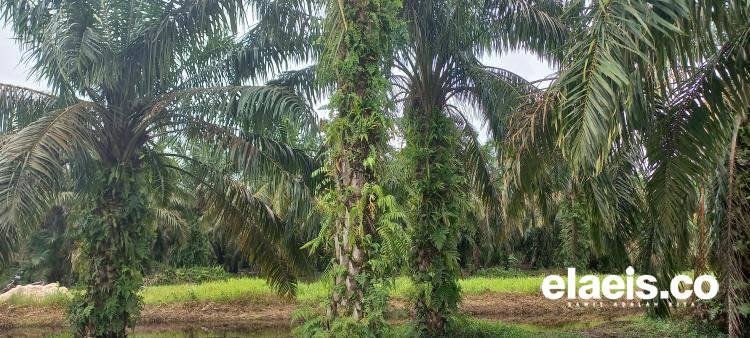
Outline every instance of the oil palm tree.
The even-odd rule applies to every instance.
[[[750,30],[747,2],[723,1],[700,2],[686,1],[607,1],[572,1],[567,4],[572,35],[557,77],[546,93],[538,98],[537,103],[517,112],[514,144],[528,144],[518,153],[516,164],[531,169],[511,173],[509,188],[520,192],[521,200],[544,190],[543,185],[526,184],[543,180],[545,168],[563,162],[575,182],[589,182],[589,188],[599,196],[591,215],[604,221],[601,226],[614,227],[632,216],[632,212],[647,210],[643,217],[646,231],[642,247],[645,253],[642,266],[665,282],[685,263],[681,258],[690,242],[688,226],[696,207],[700,188],[718,173],[729,173],[736,154],[731,152],[732,138],[748,111],[748,38]],[[722,231],[714,231],[715,243],[724,243],[716,250],[726,255],[713,267],[722,277],[728,289],[726,305],[730,335],[741,336],[739,306],[747,302],[747,290],[741,290],[746,278],[738,267],[746,265],[748,254],[742,252],[741,243],[718,239],[725,238],[744,238],[747,229],[732,222],[730,217],[716,216],[723,221]],[[630,166],[642,168],[630,177],[643,183],[626,185],[632,188],[640,185],[645,209],[617,209],[618,198],[624,191],[610,179],[602,179],[602,174],[620,165],[622,158],[630,158]],[[723,175],[718,191],[733,191],[730,175]],[[732,206],[727,192],[717,202],[722,213]],[[542,155],[557,153],[559,161]]]
[[[148,225],[160,203],[170,199],[169,177],[180,174],[195,181],[206,208],[241,240],[248,255],[256,258],[263,274],[284,292],[293,293],[295,272],[304,270],[298,247],[285,240],[289,225],[249,188],[245,181],[264,177],[268,189],[298,194],[313,167],[305,154],[265,136],[281,116],[309,125],[313,116],[307,104],[290,90],[276,86],[241,86],[199,87],[213,78],[197,78],[188,74],[191,69],[206,68],[217,52],[209,48],[235,30],[244,13],[240,0],[190,0],[173,2],[81,1],[6,1],[0,10],[33,64],[33,75],[47,81],[54,93],[45,94],[7,85],[0,86],[2,138],[0,153],[0,223],[2,256],[5,260],[21,238],[38,223],[53,204],[51,199],[69,177],[84,215],[77,227],[85,267],[82,273],[84,290],[77,298],[69,314],[77,334],[88,336],[124,336],[126,328],[134,325],[140,309],[140,299],[136,292],[142,283],[141,267],[148,254],[150,231]],[[193,154],[193,147],[204,147],[225,158],[228,170]],[[255,64],[257,73],[274,64]]]
[[[393,197],[385,195],[380,183],[389,124],[388,113],[390,105],[388,97],[389,84],[386,75],[389,68],[387,61],[392,53],[392,40],[397,27],[396,20],[399,2],[392,0],[380,1],[349,0],[345,1],[328,1],[325,28],[325,48],[318,65],[320,81],[333,83],[335,87],[330,103],[335,115],[327,126],[327,158],[326,171],[332,185],[323,198],[328,221],[323,234],[335,254],[334,281],[329,309],[329,321],[339,316],[349,317],[359,322],[366,318],[371,330],[383,322],[382,305],[386,302],[372,299],[379,294],[373,291],[382,280],[384,272],[376,261],[387,254],[382,251],[380,231]]]
[[[460,199],[471,191],[478,195],[491,218],[498,220],[499,196],[490,177],[485,157],[478,143],[477,134],[469,122],[473,114],[486,124],[492,140],[502,140],[507,116],[537,89],[521,77],[509,71],[484,65],[478,59],[485,53],[502,53],[513,48],[524,48],[555,61],[555,50],[565,38],[566,28],[558,21],[563,6],[556,1],[452,1],[408,0],[404,2],[402,17],[407,27],[407,41],[395,56],[395,75],[396,93],[407,121],[406,134],[407,146],[405,150],[410,160],[410,223],[413,239],[413,247],[410,254],[410,266],[416,290],[415,312],[419,335],[439,336],[445,333],[447,322],[456,308],[460,296],[458,286],[457,240],[460,229]]]

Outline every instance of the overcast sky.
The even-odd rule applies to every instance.
[[[18,85],[38,89],[44,89],[47,87],[38,82],[27,79],[27,69],[26,65],[21,64],[22,53],[19,47],[13,39],[11,31],[3,27],[0,31],[0,55],[2,56],[0,66],[0,83],[4,83]]]

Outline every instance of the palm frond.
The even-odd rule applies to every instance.
[[[232,35],[216,40],[209,48],[214,51],[213,55],[206,54],[199,66],[187,72],[188,76],[178,88],[206,86],[236,85],[248,80],[254,83],[270,78],[292,65],[309,63],[319,55],[321,49],[318,42],[323,19],[317,16],[315,1],[301,0],[250,1],[250,11],[258,20],[237,42]]]
[[[196,49],[204,46],[209,38],[213,36],[220,36],[227,30],[236,31],[239,21],[244,18],[244,8],[241,0],[186,0],[179,2],[168,2],[156,4],[141,4],[141,13],[147,13],[141,18],[142,30],[134,39],[127,44],[123,54],[139,59],[143,69],[143,77],[146,84],[155,83],[164,79],[171,79],[174,73],[179,72],[179,59],[174,59],[172,50]],[[190,53],[185,53],[185,57],[191,57]],[[147,92],[152,88],[146,88]]]
[[[481,203],[483,211],[487,214],[487,223],[491,226],[498,227],[502,217],[500,193],[496,189],[497,183],[491,172],[488,161],[483,151],[476,132],[468,122],[465,120],[459,125],[463,125],[462,132],[462,149],[459,155],[463,161],[468,183],[471,188]]]
[[[464,71],[462,84],[456,89],[461,89],[458,93],[459,98],[477,108],[479,117],[487,127],[493,140],[501,143],[505,138],[507,122],[511,114],[523,105],[531,103],[534,95],[540,92],[535,86],[520,76],[510,71],[501,68],[485,66],[475,60],[461,65]]]
[[[96,143],[90,126],[96,123],[95,112],[101,110],[98,105],[84,101],[46,115],[7,138],[0,148],[0,228],[7,234],[23,235],[28,229],[37,225],[47,210],[51,200],[61,188],[65,175],[65,163],[75,157],[77,153],[85,149],[92,149]]]
[[[305,97],[311,104],[319,101],[333,92],[332,83],[325,83],[317,76],[318,72],[316,64],[314,65],[297,70],[293,70],[284,72],[274,79],[265,83],[270,86],[278,86],[287,88],[291,88]]]
[[[201,88],[172,92],[155,101],[146,111],[139,128],[143,132],[158,129],[189,117],[210,121],[225,126],[239,126],[243,131],[258,133],[268,133],[273,131],[286,119],[298,122],[303,131],[314,130],[317,126],[317,117],[308,104],[293,91],[287,88],[274,86],[232,86],[226,87]]]
[[[57,97],[46,93],[26,88],[5,84],[0,84],[0,134],[8,133],[27,126],[47,112],[54,110],[57,101]]]
[[[503,176],[502,192],[503,210],[507,222],[517,229],[522,229],[527,219],[531,218],[536,212],[540,212],[548,218],[554,214],[554,205],[553,196],[558,193],[567,191],[570,180],[570,174],[569,167],[554,144],[555,135],[553,129],[549,128],[551,115],[547,113],[550,108],[543,95],[535,95],[533,103],[522,106],[508,118],[507,127],[508,131],[505,140],[500,144],[501,154],[501,168]]]
[[[649,199],[654,207],[659,211],[659,223],[673,227],[678,227],[687,223],[689,215],[684,206],[693,205],[696,193],[695,186],[707,177],[714,169],[725,150],[733,124],[735,113],[739,113],[750,104],[750,63],[746,58],[750,36],[750,27],[734,40],[729,42],[690,79],[674,90],[672,95],[657,116],[652,138],[647,141],[648,158],[651,165],[648,183]]]
[[[568,29],[561,19],[564,2],[557,0],[531,1],[525,0],[490,0],[485,5],[488,25],[484,27],[492,35],[492,50],[501,50],[524,49],[535,53],[539,56],[555,63],[560,62],[563,46],[567,39]]]
[[[630,116],[629,112],[635,109],[631,97],[637,85],[631,74],[646,74],[650,66],[656,63],[654,54],[670,47],[669,36],[678,36],[682,33],[675,24],[688,10],[683,2],[665,2],[651,3],[613,0],[606,2],[598,2],[590,9],[591,20],[582,35],[574,37],[575,42],[565,57],[572,63],[565,66],[558,80],[553,85],[553,91],[562,99],[557,116],[559,143],[565,157],[570,160],[576,172],[582,170],[593,172],[601,170],[609,154],[614,140],[620,137],[620,132]],[[671,13],[668,17],[660,17],[664,13]],[[656,37],[665,37],[657,42]]]
[[[261,20],[247,33],[241,38],[240,47],[236,54],[237,70],[240,79],[254,79],[267,76],[279,71],[292,64],[302,64],[312,61],[318,57],[322,51],[322,47],[318,42],[321,36],[323,21],[320,15],[320,2],[313,0],[275,0],[271,1],[253,1],[252,6],[255,13]]]
[[[157,207],[155,208],[151,208],[151,212],[153,219],[153,228],[162,236],[182,242],[186,241],[189,230],[189,225],[179,211],[172,208]]]
[[[243,184],[223,175],[213,172],[203,165],[197,165],[191,175],[202,183],[198,195],[206,211],[216,226],[236,241],[241,252],[248,257],[251,262],[260,268],[260,273],[283,294],[292,295],[296,292],[297,276],[310,273],[306,255],[292,234],[296,233],[274,212],[272,208],[260,199]]]

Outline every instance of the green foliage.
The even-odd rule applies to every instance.
[[[56,282],[66,285],[72,285],[75,279],[71,260],[74,250],[73,236],[64,207],[57,206],[50,210],[39,229],[31,234],[22,252],[15,258],[16,262],[12,267],[14,274],[18,274],[21,278],[17,283],[26,284],[39,281]]]
[[[420,334],[430,336],[442,335],[448,322],[457,309],[460,298],[460,289],[457,282],[460,273],[457,248],[460,228],[460,210],[459,201],[464,183],[459,161],[455,156],[458,145],[458,135],[451,119],[447,118],[438,111],[422,111],[416,110],[409,112],[410,124],[407,133],[407,147],[406,152],[412,167],[410,171],[414,174],[413,182],[409,189],[411,196],[409,200],[410,216],[410,231],[413,243],[410,254],[410,271],[414,285],[412,300],[415,304],[415,318]],[[419,114],[430,114],[423,120],[418,118]]]
[[[142,278],[143,264],[149,255],[150,243],[153,234],[148,226],[148,196],[145,189],[144,176],[125,164],[108,170],[97,170],[89,176],[90,181],[86,188],[95,200],[85,211],[77,236],[81,241],[81,257],[83,262],[83,270],[78,272],[83,292],[77,294],[72,302],[68,318],[76,335],[83,336],[122,336],[126,328],[134,326],[139,316],[142,300],[137,293],[143,282]]]
[[[528,271],[520,270],[516,268],[507,268],[500,266],[485,268],[475,271],[471,276],[481,277],[504,278],[511,278],[541,275],[546,272],[542,270],[536,271]]]
[[[205,267],[197,266],[191,266],[184,268],[166,268],[153,274],[149,275],[144,278],[144,285],[149,286],[176,284],[201,284],[207,282],[228,280],[232,275],[228,273],[220,266]]]
[[[286,300],[277,294],[272,285],[259,278],[230,278],[225,280],[208,281],[200,284],[180,284],[149,286],[144,288],[140,293],[145,304],[158,304],[179,302],[200,301],[223,302],[247,301],[255,303],[275,303]],[[300,298],[307,294],[307,286],[300,293]],[[313,290],[312,294],[316,294]]]
[[[704,325],[689,319],[688,320],[680,319],[667,319],[659,320],[646,317],[640,318],[631,322],[622,330],[624,335],[628,337],[638,337],[646,335],[652,335],[666,337],[723,337],[727,336],[714,325]]]
[[[79,202],[80,216],[75,224],[81,251],[77,254],[82,292],[75,298],[68,317],[79,335],[123,336],[137,321],[141,301],[136,292],[142,283],[142,273],[150,254],[152,235],[157,229],[176,228],[185,223],[174,204],[176,180],[192,188],[190,200],[203,212],[203,221],[225,227],[226,233],[237,241],[237,249],[283,292],[293,293],[297,275],[308,271],[296,237],[286,235],[291,225],[280,217],[255,182],[264,181],[264,189],[284,192],[284,206],[304,213],[305,184],[314,166],[306,154],[272,139],[280,120],[286,119],[306,133],[313,129],[312,109],[291,89],[278,86],[242,86],[236,84],[268,69],[249,62],[222,62],[237,56],[225,45],[243,17],[242,2],[234,0],[167,2],[97,1],[79,0],[33,4],[21,0],[2,2],[0,12],[33,65],[32,74],[48,82],[54,94],[44,94],[14,86],[2,85],[0,164],[0,262],[6,262],[42,220],[60,192],[71,192]],[[202,149],[210,149],[223,156],[208,157],[195,156]],[[275,60],[279,65],[290,56],[277,52]],[[208,161],[219,157],[227,161]]]
[[[523,337],[531,338],[538,337],[579,337],[575,334],[570,334],[563,332],[546,331],[535,327],[490,322],[462,317],[457,317],[446,330],[446,336],[453,337],[477,337],[486,338],[495,337],[499,338],[504,337],[510,338]],[[414,327],[407,325],[401,326],[396,334],[397,337],[413,337],[419,335]]]
[[[559,46],[567,33],[558,19],[562,12],[560,3],[552,1],[533,2],[499,1],[478,2],[468,1],[416,1],[406,0],[403,15],[407,28],[406,40],[395,57],[397,97],[404,101],[405,131],[409,163],[410,223],[414,242],[410,259],[412,273],[419,271],[415,280],[420,284],[416,312],[421,334],[431,336],[442,335],[459,295],[455,282],[458,271],[458,244],[463,212],[482,209],[482,217],[475,217],[492,230],[482,232],[498,239],[501,220],[499,207],[501,200],[492,173],[491,160],[486,157],[470,124],[470,113],[474,113],[487,126],[494,141],[501,142],[506,134],[507,115],[528,102],[527,98],[538,91],[534,86],[508,70],[486,66],[478,60],[482,53],[501,53],[512,48],[528,48],[543,57],[556,60],[554,49]],[[467,244],[478,236],[470,235],[462,239]],[[467,208],[467,204],[476,204],[482,208]]]
[[[387,95],[390,85],[385,75],[388,71],[386,62],[392,52],[393,35],[398,25],[397,14],[401,4],[400,0],[328,1],[325,29],[325,44],[318,71],[321,81],[335,83],[336,88],[329,102],[336,115],[326,128],[327,159],[324,169],[329,185],[321,198],[320,206],[325,218],[318,239],[308,244],[312,248],[322,247],[335,256],[327,275],[333,279],[330,298],[327,302],[327,319],[323,321],[311,320],[324,326],[317,329],[309,323],[298,329],[313,337],[323,331],[335,336],[342,335],[366,336],[378,335],[385,325],[383,311],[387,305],[388,285],[386,278],[400,259],[395,251],[404,246],[399,225],[393,221],[397,218],[394,199],[385,193],[380,185],[387,131],[390,125],[386,112],[392,105]]]
[[[368,317],[358,320],[351,317],[341,317],[330,322],[325,316],[311,308],[304,308],[304,307],[294,312],[293,321],[296,325],[293,331],[295,337],[315,338],[336,337],[385,337],[391,335],[391,329],[384,323],[383,318],[373,317],[371,313]]]
[[[568,198],[562,205],[561,209],[558,214],[558,221],[562,224],[560,230],[560,250],[559,252],[561,265],[567,267],[574,267],[580,269],[585,269],[588,265],[591,252],[589,228],[589,224],[585,210],[582,210],[582,206]]]
[[[735,2],[718,4],[707,2],[679,1],[638,2],[613,0],[599,2],[573,1],[566,3],[564,14],[570,35],[562,54],[559,75],[542,94],[530,97],[531,102],[512,114],[505,161],[512,169],[505,171],[506,212],[514,223],[533,217],[553,218],[562,196],[573,192],[586,215],[593,250],[604,267],[633,263],[665,284],[677,272],[687,267],[691,240],[690,221],[696,209],[698,191],[709,181],[728,182],[711,176],[727,176],[731,129],[737,118],[746,116],[748,103],[748,39],[750,30],[747,7]],[[717,218],[726,220],[723,205],[729,204],[726,184],[720,183],[716,189]],[[735,244],[716,232],[711,240],[724,246],[716,252],[728,252]],[[726,257],[712,267],[716,270],[734,270]],[[734,335],[741,335],[736,315],[729,326]],[[669,309],[660,305],[657,314],[666,315]],[[738,297],[728,309],[738,309]],[[725,279],[724,283],[734,289],[735,283]]]
[[[73,297],[69,294],[61,293],[54,293],[56,294],[48,295],[42,298],[27,296],[23,296],[16,294],[7,299],[6,301],[8,304],[19,305],[31,305],[39,307],[49,306],[56,307],[63,307],[70,306]]]
[[[750,150],[750,120],[747,116],[737,120],[734,133],[730,147],[727,169],[726,186],[726,197],[727,203],[722,224],[717,230],[720,239],[715,257],[721,261],[720,268],[717,273],[728,286],[723,290],[725,302],[721,309],[721,317],[725,317],[730,329],[730,335],[736,332],[750,333],[750,224],[748,216],[750,212]],[[727,251],[717,251],[724,247]]]
[[[159,265],[166,265],[172,267],[182,267],[186,268],[195,267],[203,267],[210,266],[217,263],[208,233],[197,224],[197,220],[193,219],[191,220],[185,220],[184,224],[180,224],[168,230],[163,227],[157,227],[157,236],[152,250],[152,254],[158,268]],[[177,212],[176,217],[181,217]]]

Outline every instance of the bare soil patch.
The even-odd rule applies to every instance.
[[[0,303],[0,332],[14,328],[21,327],[30,327],[49,328],[62,327],[64,323],[65,309],[58,306],[19,305],[15,305],[4,303]]]
[[[549,300],[540,295],[535,295],[511,293],[489,293],[480,295],[465,295],[460,308],[463,313],[477,318],[508,323],[514,323],[529,324],[547,327],[556,327],[580,323],[597,323],[635,315],[643,313],[644,309],[635,307],[631,308],[613,307],[610,303],[603,307],[591,305],[585,307],[582,302],[578,308],[574,302],[569,308],[567,301],[557,301]]]
[[[265,303],[236,301],[238,302],[191,302],[156,304],[146,305],[142,313],[140,325],[137,331],[145,332],[154,331],[195,330],[218,331],[261,331],[271,329],[289,329],[291,316],[298,305],[284,301]],[[594,307],[568,307],[567,302],[546,300],[543,296],[515,293],[488,293],[477,295],[465,295],[460,308],[462,313],[481,319],[511,323],[529,324],[547,327],[607,322],[641,313],[643,309],[634,308]],[[42,330],[49,332],[64,331],[64,308],[57,306],[23,305],[0,304],[0,332],[30,332]],[[395,312],[405,314],[407,310],[407,302],[397,299],[392,302]]]
[[[292,313],[297,307],[292,303],[285,303],[263,304],[251,302],[234,302],[226,303],[204,302],[188,302],[186,303],[172,303],[146,306],[141,317],[141,325],[148,327],[163,325],[172,325],[176,323],[184,323],[191,327],[202,328],[213,330],[257,330],[269,328],[289,327]]]

